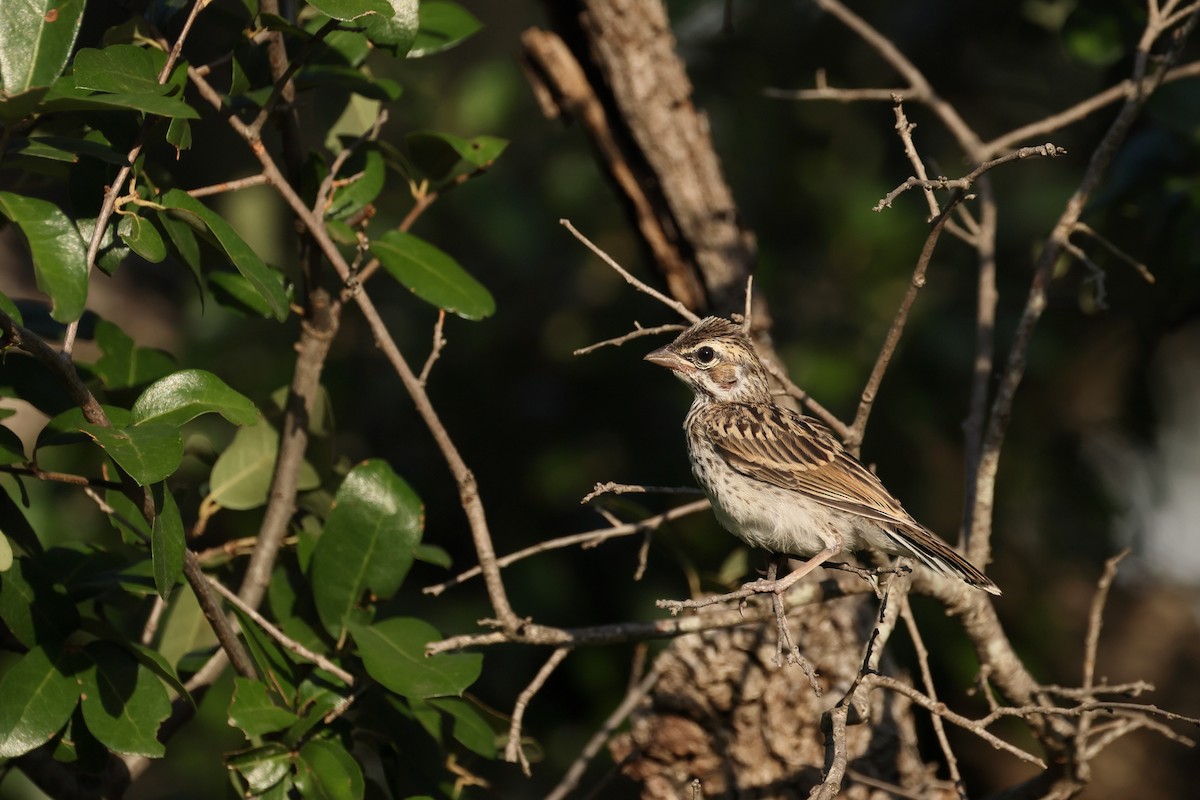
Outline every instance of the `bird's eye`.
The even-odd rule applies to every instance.
[[[709,364],[713,362],[716,356],[716,354],[713,348],[709,346],[703,346],[696,351],[696,359],[701,364]]]

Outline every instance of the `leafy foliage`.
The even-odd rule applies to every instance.
[[[225,141],[193,132],[232,119],[249,131],[279,109],[284,86],[271,73],[266,51],[274,31],[296,63],[284,76],[310,102],[381,106],[401,95],[397,81],[375,74],[381,63],[443,51],[479,30],[479,21],[455,3],[408,0],[310,0],[290,20],[258,12],[256,3],[210,11],[207,3],[153,2],[141,18],[94,0],[0,4],[0,170],[5,176],[0,213],[25,241],[45,304],[0,298],[6,360],[3,388],[50,415],[30,446],[0,425],[0,465],[10,470],[0,494],[0,615],[12,653],[0,661],[0,756],[20,767],[24,756],[41,747],[66,772],[88,771],[112,756],[163,759],[171,734],[161,723],[195,708],[186,684],[214,652],[212,580],[235,587],[243,578],[245,552],[202,560],[203,577],[186,565],[200,558],[194,537],[221,545],[244,525],[282,515],[287,546],[274,564],[265,619],[238,605],[241,645],[249,659],[236,678],[225,718],[244,740],[224,757],[231,779],[246,796],[325,798],[408,797],[412,792],[449,793],[446,767],[459,753],[495,757],[492,724],[464,694],[481,672],[480,656],[423,657],[425,644],[441,636],[430,624],[390,610],[416,557],[449,566],[445,550],[422,541],[423,502],[405,480],[379,458],[349,468],[324,447],[282,463],[283,430],[332,443],[331,412],[301,413],[302,399],[282,394],[281,409],[253,401],[261,389],[228,384],[222,366],[136,344],[131,320],[85,314],[91,268],[114,272],[139,262],[200,293],[202,306],[252,314],[265,340],[277,341],[297,314],[309,313],[314,285],[260,255],[262,237],[203,196],[190,163],[219,163],[226,172],[204,176],[214,186],[244,178]],[[412,156],[374,143],[370,124],[350,117],[335,124],[298,166],[274,151],[281,173],[266,180],[285,200],[292,193],[314,208],[348,260],[373,252],[390,275],[432,306],[478,320],[496,310],[491,294],[446,252],[386,223],[372,224],[376,201],[401,162],[422,164],[438,182],[478,174],[502,153],[503,140],[424,132],[437,153],[414,142]],[[420,770],[368,777],[359,759],[391,764],[412,746],[415,735],[440,757]],[[78,484],[92,484],[93,505],[72,506],[81,534],[64,543],[43,504],[89,502]],[[90,352],[73,354],[77,383],[30,342],[87,341]],[[189,14],[204,15],[205,39],[170,51]],[[411,733],[365,743],[350,736],[368,717],[372,725]],[[48,463],[68,476],[28,494],[24,484],[45,477]],[[282,473],[301,496],[280,502],[275,493]],[[86,5],[107,28],[80,33]],[[246,155],[274,145],[248,134],[242,141]]]

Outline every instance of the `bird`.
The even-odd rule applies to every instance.
[[[875,551],[914,558],[917,563],[997,596],[1001,592],[993,581],[909,514],[873,473],[849,452],[825,425],[773,401],[767,372],[742,326],[712,315],[695,323],[669,344],[645,355],[645,360],[670,370],[693,390],[694,400],[684,420],[689,457],[695,478],[708,497],[719,524],[748,544],[807,562],[778,581],[758,583],[779,595],[810,571],[842,551]]]

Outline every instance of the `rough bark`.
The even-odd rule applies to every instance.
[[[779,800],[803,799],[820,782],[827,755],[822,728],[823,713],[845,694],[858,671],[864,642],[874,622],[875,604],[861,597],[806,610],[790,621],[798,645],[817,670],[823,695],[816,696],[800,668],[776,666],[775,624],[707,632],[675,640],[665,658],[665,670],[654,691],[633,715],[631,729],[613,741],[612,751],[624,774],[642,786],[642,797],[651,800],[734,797]],[[918,754],[909,701],[895,694],[874,692],[865,723],[850,727],[847,738],[850,772],[841,796],[858,800],[891,796],[885,791],[862,782],[861,775],[884,784],[913,787],[931,784],[932,777]],[[693,781],[698,781],[699,794],[693,794]]]

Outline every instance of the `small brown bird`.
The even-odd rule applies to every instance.
[[[984,574],[908,514],[875,475],[854,458],[822,423],[773,403],[767,374],[742,328],[726,320],[709,316],[682,333],[673,343],[648,354],[644,359],[671,370],[693,389],[695,397],[684,424],[693,473],[710,500],[720,524],[747,543],[775,553],[808,559],[807,563],[776,583],[773,591],[782,592],[800,578],[840,551],[874,550],[894,555],[910,556],[931,569],[996,595],[1001,591]]]

